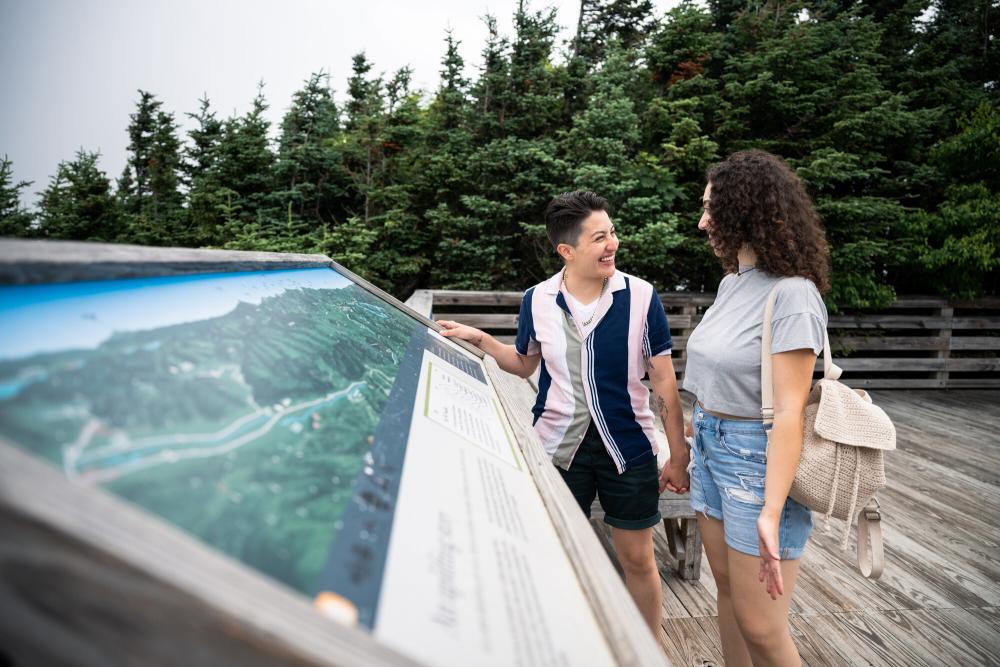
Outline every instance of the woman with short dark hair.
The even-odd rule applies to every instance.
[[[801,663],[789,631],[788,612],[800,558],[812,528],[811,512],[788,496],[801,453],[804,413],[817,356],[823,349],[827,315],[821,294],[829,289],[829,251],[821,221],[800,179],[780,157],[761,151],[740,151],[709,170],[699,225],[726,271],[715,300],[688,340],[684,388],[697,397],[690,426],[692,433],[691,497],[710,565],[717,584],[719,626],[727,665],[797,665]],[[775,406],[773,424],[769,434],[761,417],[761,340],[765,303],[777,285],[771,344]]]

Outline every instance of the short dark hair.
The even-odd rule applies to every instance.
[[[611,213],[610,206],[607,200],[591,191],[574,191],[560,194],[553,198],[546,208],[545,215],[545,222],[547,235],[554,248],[561,243],[575,246],[580,234],[582,222],[588,218],[590,214],[596,211]]]

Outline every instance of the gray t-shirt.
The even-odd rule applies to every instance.
[[[777,281],[782,281],[777,293],[772,322],[772,354],[809,347],[818,355],[822,353],[828,316],[824,302],[814,283],[803,277],[783,278],[755,269],[743,273],[726,275],[719,285],[717,297],[689,338],[686,349],[687,358],[683,388],[696,396],[707,410],[736,416],[759,417],[761,406],[760,359],[763,313],[769,293]]]

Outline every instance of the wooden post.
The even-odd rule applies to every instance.
[[[666,497],[666,494],[660,497],[659,508],[663,519],[670,556],[675,563],[678,574],[683,580],[697,580],[700,576],[701,553],[702,545],[698,529],[696,515],[691,508],[689,495]]]
[[[689,327],[681,330],[681,334],[686,341],[690,336],[693,329],[693,319],[697,313],[697,305],[692,303],[680,307],[680,314],[688,317]],[[677,373],[678,387],[683,382],[685,371],[680,369]],[[679,354],[679,358],[686,358],[686,342],[685,344],[685,350]]]
[[[942,370],[935,372],[934,377],[941,382],[941,387],[946,389],[949,385],[949,371],[947,367],[948,360],[950,358],[952,331],[952,320],[954,313],[954,308],[950,304],[939,309],[937,314],[940,318],[945,319],[948,325],[947,329],[941,329],[935,332],[940,338],[945,339],[945,345],[935,353],[936,358],[944,360],[945,367]]]
[[[426,290],[420,289],[414,291],[412,295],[405,301],[405,304],[423,316],[429,318],[431,317],[433,310],[433,294],[431,290]]]

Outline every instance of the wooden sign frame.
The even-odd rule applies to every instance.
[[[108,665],[121,663],[151,665],[216,665],[401,666],[418,664],[361,630],[342,626],[319,615],[309,600],[211,548],[177,528],[97,487],[74,485],[56,470],[0,437],[0,633],[0,655],[20,664]],[[488,356],[484,362],[537,488],[615,661],[621,666],[663,665],[667,662],[588,523],[530,427],[530,390],[523,381],[502,371]],[[147,247],[69,242],[0,240],[0,286],[209,273],[330,267],[428,327],[441,328],[399,300],[322,255],[307,255]],[[482,359],[481,350],[464,345]]]

